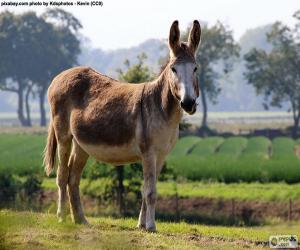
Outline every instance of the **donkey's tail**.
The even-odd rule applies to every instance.
[[[46,174],[49,176],[54,168],[55,164],[56,153],[57,145],[57,140],[55,135],[54,128],[52,124],[52,122],[50,122],[48,132],[47,142],[46,146],[44,150],[44,156],[43,163],[45,170]]]

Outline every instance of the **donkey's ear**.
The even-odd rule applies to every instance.
[[[180,33],[178,25],[178,20],[174,21],[170,29],[169,40],[169,46],[171,51],[171,55],[176,55],[176,52],[180,46],[179,41],[180,37]]]
[[[200,43],[201,37],[201,27],[198,21],[196,20],[194,20],[192,28],[189,35],[188,42],[188,46],[192,51],[195,54]]]

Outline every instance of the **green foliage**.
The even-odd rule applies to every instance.
[[[33,198],[42,191],[42,178],[39,177],[35,175],[28,175],[24,183],[23,184],[23,189],[25,197],[29,197],[29,200],[33,200],[31,199]]]
[[[0,171],[0,205],[3,206],[5,202],[10,202],[14,201],[19,190],[20,183],[19,182],[15,177],[10,174],[6,173],[1,173]]]
[[[273,48],[269,53],[263,50],[254,48],[247,53],[244,57],[246,61],[246,66],[247,70],[245,76],[249,83],[254,86],[258,94],[264,95],[265,101],[264,105],[267,110],[270,106],[281,107],[283,103],[287,102],[290,104],[290,108],[293,112],[294,124],[295,129],[294,132],[296,135],[299,124],[300,116],[300,88],[299,84],[300,76],[299,70],[300,64],[300,52],[299,48],[300,44],[297,38],[300,34],[299,29],[299,11],[294,16],[298,22],[293,29],[279,22],[274,23],[271,32],[267,33],[268,42],[272,44]]]
[[[34,12],[27,12],[20,14],[14,14],[7,11],[0,13],[0,90],[9,91],[14,92],[18,94],[18,113],[21,125],[31,126],[30,115],[29,97],[33,92],[40,99],[41,117],[41,125],[46,125],[44,102],[46,90],[53,77],[61,71],[74,65],[77,63],[77,57],[80,52],[79,42],[76,33],[81,26],[80,22],[68,12],[58,9],[52,9],[46,11],[43,15],[39,16]],[[24,108],[26,108],[26,118],[24,114]]]
[[[296,158],[295,152],[294,151],[295,141],[290,138],[282,137],[278,138],[273,139],[272,155],[273,158],[279,158],[286,157]]]
[[[101,163],[96,162],[95,160],[89,159],[89,161],[84,169],[83,176],[84,177],[90,180],[96,180],[96,179],[105,177],[109,176],[112,168],[112,166],[107,164]]]
[[[243,155],[260,156],[258,157],[264,158],[268,158],[269,156],[269,150],[271,146],[271,141],[268,139],[264,137],[260,136],[261,137],[253,137],[249,139],[246,147],[244,151],[243,150]]]
[[[236,157],[246,148],[247,144],[247,139],[243,137],[232,137],[228,139],[224,141],[224,142],[220,147],[218,153],[221,154],[226,154]]]
[[[147,82],[152,80],[154,76],[153,74],[148,67],[144,63],[145,59],[147,58],[146,54],[142,53],[142,54],[137,56],[138,62],[137,64],[133,65],[130,64],[129,60],[126,60],[124,63],[126,67],[126,72],[125,72],[121,69],[116,70],[119,74],[119,79],[122,81],[130,83],[138,83]]]
[[[247,139],[243,137],[221,138],[223,137],[212,137],[202,138],[194,136],[180,138],[168,158],[161,180],[167,180],[181,177],[193,180],[214,180],[230,182],[249,181],[285,181],[291,183],[300,181],[300,165],[299,158],[295,152],[299,144],[299,140],[294,140],[287,137],[281,137],[275,138],[272,142],[266,138],[262,137],[254,137]],[[43,174],[42,161],[42,153],[45,141],[45,135],[22,135],[2,134],[0,137],[0,173],[11,174],[22,176],[37,174]],[[100,178],[117,178],[115,168],[109,165],[95,163],[95,160],[90,159],[84,170],[83,177],[88,179],[92,182]],[[124,167],[124,185],[137,190],[136,181],[142,181],[142,167],[139,163]],[[118,183],[114,181],[114,186]],[[132,185],[128,184],[132,181]]]
[[[206,137],[208,138],[204,138],[196,144],[194,148],[192,149],[191,154],[199,156],[203,156],[203,157],[214,154],[218,148],[224,141],[225,140],[221,137]]]
[[[171,154],[175,156],[184,155],[186,155],[197,143],[201,141],[201,138],[194,136],[189,136],[185,137],[181,138],[183,139],[178,140]]]
[[[202,182],[197,181],[191,182],[177,183],[179,197],[203,197],[228,200],[230,199],[243,200],[270,201],[276,201],[285,202],[291,199],[295,201],[300,200],[300,184],[274,183],[261,183],[257,182],[247,183],[232,183],[228,184],[217,182]],[[158,191],[161,196],[174,196],[175,193],[172,187],[174,182],[158,182]]]
[[[141,192],[142,168],[140,164],[132,164],[124,166],[120,166],[116,167],[106,164],[95,163],[88,167],[85,173],[85,177],[88,179],[88,183],[83,187],[83,192],[88,195],[95,199],[100,203],[109,206],[113,206],[117,205],[120,206],[118,199],[121,190],[123,199],[122,202],[122,213],[125,215],[132,215],[137,212],[137,208],[134,204],[141,202]],[[122,174],[121,179],[123,187],[120,191],[120,177],[117,168],[122,170]],[[120,215],[120,213],[117,213],[115,208],[114,215]]]
[[[174,173],[177,177],[183,177],[192,180],[206,180],[223,181],[227,183],[236,182],[251,182],[255,181],[266,182],[272,182],[285,181],[289,183],[295,183],[300,181],[300,160],[295,154],[294,149],[295,141],[289,138],[277,138],[271,143],[268,139],[261,137],[255,137],[248,139],[241,137],[233,137],[225,139],[223,143],[219,137],[212,137],[210,141],[208,137],[203,139],[195,145],[185,143],[187,139],[183,138],[178,141],[178,146],[176,145],[175,150],[167,160],[167,166],[173,169]],[[218,150],[216,153],[215,146],[218,141]],[[191,154],[187,153],[191,150]]]
[[[24,178],[19,178],[16,176],[9,173],[4,173],[0,172],[0,207],[7,207],[22,208],[26,202],[30,207],[31,209],[35,209],[37,206],[37,201],[38,195],[43,191],[42,184],[42,178],[36,175],[29,175]]]

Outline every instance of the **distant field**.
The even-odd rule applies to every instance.
[[[191,180],[212,180],[228,182],[237,182],[241,181],[250,182],[254,181],[269,182],[285,181],[289,183],[300,182],[300,160],[298,155],[299,147],[299,140],[296,141],[286,137],[279,137],[271,141],[264,137],[253,137],[249,139],[242,137],[230,137],[225,139],[221,137],[214,137],[202,138],[190,136],[182,138],[178,141],[173,151],[167,160],[168,166],[174,169],[178,176],[183,176]]]
[[[268,248],[268,240],[270,235],[285,234],[295,234],[300,237],[299,233],[300,229],[299,224],[285,224],[257,227],[234,227],[210,226],[197,224],[177,223],[169,223],[157,222],[158,233],[149,233],[135,228],[138,219],[88,218],[92,226],[76,225],[71,223],[68,217],[67,223],[58,223],[55,215],[38,213],[22,212],[15,212],[7,210],[0,210],[0,248],[3,249],[264,249]]]
[[[208,112],[208,123],[211,128],[215,129],[220,132],[233,132],[235,133],[241,130],[246,130],[268,128],[284,128],[293,125],[292,114],[287,112],[278,112],[267,111],[263,112]],[[0,111],[0,126],[5,127],[19,126],[16,112],[4,113]],[[185,114],[184,117],[185,121],[194,125],[199,126],[201,122],[202,116],[202,112],[198,112],[192,116]],[[31,115],[33,124],[38,125],[39,123],[39,113],[33,112]]]
[[[218,137],[213,137],[203,138],[191,136],[179,139],[172,153],[167,159],[167,166],[173,169],[177,175],[194,181],[203,180],[209,180],[225,182],[251,182],[255,181],[268,182],[276,182],[285,181],[289,183],[300,182],[300,161],[299,156],[300,140],[292,140],[291,138],[281,137],[276,138],[272,141],[264,137],[256,137],[248,138],[239,136],[226,138]],[[42,154],[44,147],[46,138],[45,134],[9,134],[0,134],[0,172],[10,172],[15,174],[24,175],[31,173],[42,173]],[[94,160],[91,158],[88,164],[93,164]]]

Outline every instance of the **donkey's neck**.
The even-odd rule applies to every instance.
[[[153,110],[157,111],[162,118],[167,122],[175,125],[180,122],[182,116],[182,112],[178,100],[173,96],[170,85],[170,78],[168,70],[164,70],[156,80],[149,84],[145,84],[145,95],[149,96],[152,101],[153,105]]]

